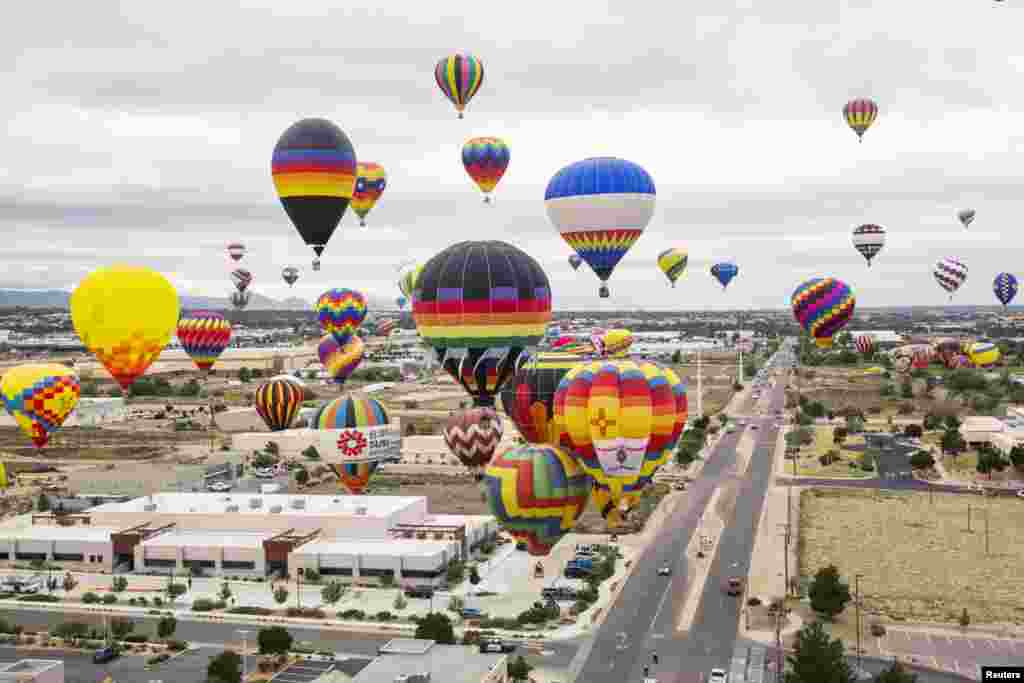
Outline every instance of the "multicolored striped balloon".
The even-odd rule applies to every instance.
[[[319,270],[319,259],[349,205],[355,189],[357,164],[354,148],[344,132],[329,120],[310,118],[295,123],[284,132],[274,148],[271,165],[274,185],[284,209],[305,243],[312,248],[316,256],[313,262],[313,270]]]
[[[232,334],[231,323],[220,312],[205,310],[198,310],[183,314],[178,322],[176,334],[178,341],[199,370],[209,372],[219,357],[229,344]]]
[[[683,275],[686,269],[688,261],[688,250],[679,248],[670,248],[661,252],[657,258],[657,265],[668,279],[672,287],[674,288],[678,279]]]
[[[356,369],[363,359],[365,352],[365,345],[360,337],[354,335],[343,343],[339,343],[336,336],[328,334],[321,338],[318,348],[318,353],[320,360],[332,382],[339,385],[343,384]]]
[[[406,261],[398,266],[399,277],[397,281],[398,288],[406,298],[410,300],[412,299],[417,280],[423,268],[423,265],[418,265],[413,261]]]
[[[379,321],[376,326],[376,333],[378,336],[387,337],[393,332],[396,327],[396,322],[392,319],[385,319]]]
[[[361,162],[357,164],[356,182],[351,203],[352,210],[360,217],[360,226],[366,227],[365,218],[380,198],[387,184],[385,169],[381,165],[371,162]]]
[[[255,407],[257,412],[271,431],[282,431],[290,427],[302,404],[304,393],[303,387],[296,381],[282,378],[274,378],[261,384],[255,393]]]
[[[453,454],[473,473],[479,473],[492,458],[503,435],[503,421],[493,408],[479,407],[456,412],[448,417],[443,432],[445,443]]]
[[[585,159],[562,168],[550,180],[545,192],[545,205],[550,220],[563,238],[591,268],[600,280],[599,296],[606,299],[609,295],[607,283],[615,267],[640,236],[653,216],[656,200],[656,188],[650,175],[638,164],[618,158],[602,157]]]
[[[484,76],[484,69],[481,61],[473,55],[458,53],[439,60],[435,68],[435,80],[440,90],[455,106],[459,119],[465,117],[463,113],[466,106],[479,90],[483,82]]]
[[[476,406],[493,406],[495,395],[514,373],[521,357],[542,339],[551,316],[551,293],[548,278],[535,259],[512,245],[498,241],[468,241],[453,245],[434,256],[425,264],[416,281],[413,304],[413,316],[422,339],[434,349],[442,366],[473,398]]]
[[[631,331],[627,329],[597,330],[591,335],[591,344],[596,355],[607,357],[624,357],[633,343],[634,339]]]
[[[993,285],[993,290],[996,297],[1002,304],[1005,308],[1010,304],[1017,294],[1019,286],[1017,278],[1013,274],[1004,272],[999,274],[994,278]]]
[[[337,398],[321,405],[310,420],[310,429],[348,429],[389,425],[389,417],[383,404],[373,398],[345,396]],[[356,461],[330,464],[342,487],[353,495],[362,495],[379,465],[379,461]]]
[[[564,535],[572,530],[585,508],[591,491],[591,481],[572,456],[563,449],[547,445],[526,445],[511,449],[494,457],[484,473],[484,486],[489,510],[504,530],[517,539],[526,543],[529,554],[535,556],[546,556]]]
[[[361,292],[343,288],[333,288],[321,294],[314,307],[323,333],[334,336],[339,344],[344,344],[353,336],[364,320],[368,311],[367,299]]]
[[[855,341],[855,346],[860,353],[867,355],[873,352],[874,348],[874,337],[867,335],[859,335]]]
[[[523,363],[514,376],[501,390],[501,402],[506,413],[513,421],[522,437],[529,443],[557,444],[559,433],[553,420],[554,396],[561,380],[571,369],[587,359],[573,353],[561,352],[539,353]]]
[[[874,122],[878,115],[878,107],[876,103],[870,99],[864,98],[850,100],[843,108],[843,115],[848,125],[857,135],[861,143],[863,135]]]
[[[951,302],[955,292],[963,285],[967,278],[968,268],[964,263],[957,259],[952,257],[946,257],[936,262],[933,271],[933,275],[940,287],[947,291]]]
[[[488,204],[491,200],[490,195],[503,176],[510,162],[510,150],[502,139],[494,137],[476,137],[466,142],[462,151],[462,160],[466,171],[484,194],[484,202]]]
[[[81,392],[79,379],[76,373],[61,363],[20,365],[5,371],[0,382],[0,396],[8,413],[14,417],[21,430],[29,437],[36,448],[43,448],[48,442],[50,434],[60,428],[69,414],[76,408]]]
[[[820,348],[831,348],[834,334],[844,327],[852,318],[855,310],[856,298],[851,288],[843,281],[830,277],[810,279],[798,286],[791,296],[791,305],[795,318]]]

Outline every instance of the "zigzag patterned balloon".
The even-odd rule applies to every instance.
[[[180,344],[192,359],[198,369],[208,372],[228,345],[232,334],[231,324],[220,312],[201,310],[184,314],[178,322],[176,335]]]
[[[814,338],[816,345],[822,348],[831,348],[834,334],[847,324],[852,317],[855,309],[856,299],[852,290],[847,284],[835,278],[827,277],[812,279],[804,282],[792,293],[791,304],[795,318],[807,333]]]
[[[358,291],[342,288],[335,288],[324,292],[319,298],[315,306],[316,311],[323,332],[334,336],[339,344],[344,344],[353,336],[364,320],[367,314],[367,301],[365,295]]]
[[[447,446],[462,464],[474,472],[481,470],[492,458],[503,435],[503,422],[494,409],[486,407],[466,409],[449,416],[444,429],[444,439]]]
[[[962,285],[966,281],[968,270],[967,266],[956,258],[947,257],[937,261],[934,267],[933,275],[940,286],[950,294],[950,300],[952,300],[954,294]]]
[[[335,336],[328,334],[321,338],[318,349],[318,353],[322,364],[334,383],[343,384],[363,360],[365,349],[363,341],[357,336],[353,336],[344,343],[339,343]]]
[[[1014,299],[1018,292],[1018,282],[1016,277],[1012,274],[1003,272],[998,274],[995,278],[993,284],[993,290],[997,299],[1003,304],[1004,308]]]

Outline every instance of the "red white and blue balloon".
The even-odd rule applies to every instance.
[[[940,286],[950,294],[950,300],[952,300],[953,295],[963,284],[967,280],[968,268],[964,263],[953,257],[946,257],[936,262],[933,271],[933,275]]]

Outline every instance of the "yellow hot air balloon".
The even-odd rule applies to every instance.
[[[147,369],[162,351],[176,328],[179,314],[179,299],[174,287],[163,275],[147,268],[123,265],[115,265],[94,271],[81,281],[71,296],[70,305],[73,324],[83,343],[107,369],[124,390]]]
[[[688,261],[688,253],[686,249],[676,248],[671,248],[665,250],[658,255],[657,262],[658,266],[667,277],[673,289],[679,277],[683,275],[686,269]]]
[[[26,364],[17,366],[5,372],[0,383],[0,395],[7,410],[16,420],[23,432],[30,437],[37,448],[45,446],[51,433],[60,427],[76,406],[80,396],[80,382],[75,372],[61,364],[51,363],[47,364]]]

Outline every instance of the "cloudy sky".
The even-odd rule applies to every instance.
[[[304,274],[292,293],[312,299],[329,285],[361,288],[381,297],[395,297],[394,266],[405,258],[424,259],[454,241],[490,238],[511,241],[542,262],[552,282],[556,308],[710,308],[783,307],[796,284],[807,276],[834,275],[851,283],[861,305],[940,304],[947,299],[929,274],[936,258],[958,255],[971,269],[956,303],[994,304],[990,283],[997,271],[1018,269],[1024,240],[1020,225],[1024,49],[1018,34],[1024,11],[1017,0],[852,0],[629,3],[524,0],[508,3],[383,1],[355,8],[339,2],[93,0],[74,3],[20,3],[5,21],[0,56],[5,64],[0,202],[2,288],[70,288],[91,269],[118,261],[146,265],[164,272],[185,292],[218,295],[229,289],[226,241],[244,240],[256,291],[279,299],[289,294],[279,275],[282,265],[299,265]],[[331,118],[351,137],[359,160],[380,162],[389,173],[389,185],[362,232],[350,210],[329,245],[320,274],[309,271],[310,254],[277,201],[268,170],[272,147],[287,125],[307,116]],[[610,300],[597,299],[597,279],[584,267],[574,274],[565,261],[570,252],[548,220],[542,198],[548,179],[565,164],[598,154],[620,156],[644,165],[656,181],[659,203],[652,223],[613,274]],[[461,165],[460,146],[472,135],[500,135],[513,152],[494,207],[486,207]],[[471,51],[485,62],[486,80],[461,122],[432,79],[436,59],[458,50]],[[880,104],[880,118],[859,145],[840,115],[845,100],[870,96]],[[890,240],[870,271],[850,243],[851,228],[870,221],[887,227]],[[689,248],[689,275],[672,291],[654,264],[656,255],[669,245]],[[707,272],[711,262],[736,258],[741,273],[725,295]],[[956,209],[971,206],[979,215],[968,233],[955,219]]]

